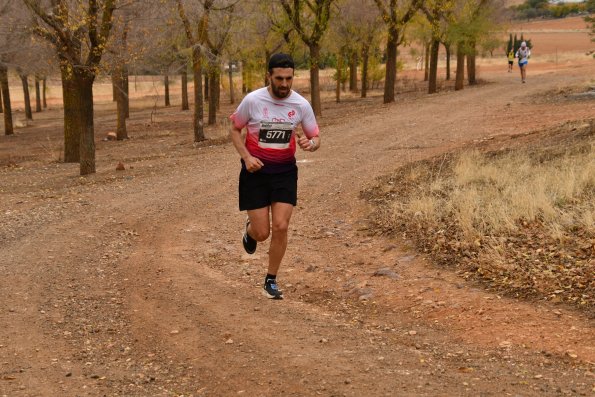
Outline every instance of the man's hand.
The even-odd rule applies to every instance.
[[[298,135],[298,141],[297,139],[298,144],[302,150],[307,151],[315,151],[318,147],[317,143],[316,143],[315,139],[308,139],[306,136],[302,135]]]
[[[257,158],[250,155],[246,158],[244,160],[247,171],[252,173],[253,172],[259,171],[264,165],[261,160]]]

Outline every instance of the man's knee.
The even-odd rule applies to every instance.
[[[289,223],[288,221],[282,220],[284,221],[279,221],[273,222],[272,228],[273,230],[273,234],[276,235],[283,234],[287,234]]]
[[[251,225],[250,228],[250,236],[254,239],[260,242],[264,241],[268,238],[270,234],[270,230],[268,228],[264,227],[260,228],[256,228]]]

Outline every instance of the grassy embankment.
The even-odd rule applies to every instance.
[[[592,315],[595,311],[595,120],[587,120],[553,133],[550,138],[529,144],[496,151],[467,150],[408,165],[381,179],[378,184],[362,194],[377,205],[373,219],[378,233],[402,235],[415,243],[418,248],[431,256],[437,263],[454,267],[463,277],[481,281],[491,289],[514,296],[536,298],[556,302],[565,302],[582,308]]]

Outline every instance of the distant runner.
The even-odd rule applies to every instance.
[[[508,72],[512,72],[513,71],[513,67],[515,56],[514,50],[512,49],[511,49],[508,54]]]
[[[291,89],[294,75],[294,62],[290,56],[285,54],[275,54],[270,59],[268,65],[268,77],[271,85],[252,92],[246,96],[232,115],[231,139],[241,158],[242,166],[239,181],[239,209],[247,212],[248,217],[242,243],[247,253],[254,254],[258,242],[264,241],[270,236],[271,227],[269,212],[272,217],[272,234],[269,252],[269,265],[263,288],[264,295],[272,299],[283,299],[283,293],[278,289],[276,277],[287,246],[287,231],[293,209],[297,202],[297,187],[298,171],[295,158],[296,144],[306,151],[316,151],[320,146],[319,129],[311,105],[300,95]],[[305,136],[296,136],[296,129],[300,123]],[[242,139],[241,130],[247,126],[246,139]]]
[[[518,58],[518,61],[521,73],[522,80],[522,84],[526,82],[526,69],[528,62],[528,58],[530,57],[531,53],[530,49],[527,46],[525,41],[521,42],[521,46],[517,51],[515,57]]]

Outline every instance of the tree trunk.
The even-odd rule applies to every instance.
[[[67,66],[61,65],[63,97],[64,127],[64,162],[69,163],[78,163],[80,160],[80,131],[76,128],[80,123],[78,120],[79,117],[77,105],[74,101],[73,92],[77,89],[71,72],[70,74]]]
[[[2,86],[0,81],[0,113],[3,113],[3,109],[2,94]]]
[[[210,95],[210,83],[209,72],[208,72],[204,74],[204,99],[205,101],[209,101]]]
[[[27,75],[23,74],[19,74],[20,80],[21,78],[23,88],[24,98],[25,111],[26,119],[31,120],[33,119],[30,99],[30,95]]]
[[[428,94],[432,94],[437,92],[437,72],[438,60],[439,48],[440,42],[436,39],[432,40],[431,49],[430,67],[429,74],[429,83]]]
[[[445,44],[446,56],[446,79],[447,81],[451,79],[451,45],[449,44]]]
[[[170,106],[169,84],[169,78],[168,74],[165,74],[164,78],[165,96],[165,106],[168,107]]]
[[[123,124],[125,130],[125,119],[130,117],[129,85],[129,72],[127,59],[128,57],[128,53],[127,38],[129,30],[128,29],[128,22],[124,22],[124,27],[121,38],[121,47],[120,52],[122,56],[120,68],[120,73],[118,82],[119,84],[119,88],[123,97],[119,99],[123,108],[122,112],[124,116]],[[126,138],[122,138],[124,139],[128,138],[126,132]]]
[[[93,86],[94,76],[89,74],[84,70],[71,72],[73,71],[66,66],[61,66],[64,103],[65,156],[65,162],[74,162],[75,156],[80,165],[80,175],[84,175],[95,173],[95,149],[93,115]]]
[[[181,73],[182,96],[182,110],[189,110],[188,96],[187,81],[187,71],[185,67],[184,68]]]
[[[4,119],[5,135],[10,135],[14,134],[13,122],[12,117],[12,112],[10,98],[8,79],[8,74],[7,67],[1,64],[0,65],[0,83],[2,94],[2,100]]]
[[[113,70],[111,75],[112,89],[112,102],[116,102],[117,101],[118,93],[117,95],[118,86],[116,72],[117,71]]]
[[[218,67],[213,66],[209,75],[209,87],[210,93],[209,98],[208,121],[208,125],[214,125],[216,122],[217,111],[218,105],[220,86],[220,72]]]
[[[471,43],[469,48],[470,52],[467,56],[467,69],[468,81],[469,85],[473,85],[477,84],[476,77],[476,63],[475,43]]]
[[[192,56],[193,66],[194,92],[194,115],[193,119],[194,139],[195,142],[205,141],[203,119],[204,115],[202,77],[202,55],[200,51],[200,47],[196,46],[194,47]]]
[[[74,82],[76,89],[71,93],[74,102],[80,115],[77,120],[81,123],[75,127],[80,133],[80,175],[87,175],[96,172],[95,163],[95,146],[94,135],[93,112],[93,83],[94,77],[86,75],[78,76],[76,72]]]
[[[218,71],[216,77],[216,87],[214,87],[214,92],[216,95],[216,110],[219,111],[220,109],[221,88],[221,75],[220,71]]]
[[[424,65],[424,81],[428,81],[429,77],[429,71],[430,51],[430,45],[431,44],[427,43],[424,46],[425,50]]]
[[[216,107],[214,91],[214,81],[215,77],[213,71],[209,71],[206,77],[205,82],[206,86],[205,91],[206,96],[205,100],[208,101],[208,106],[207,125],[214,125],[216,122]]]
[[[253,91],[254,87],[254,83],[253,79],[254,77],[253,70],[250,68],[247,73],[247,93],[249,93]]]
[[[336,103],[340,103],[341,89],[342,74],[343,62],[343,58],[339,53],[338,57],[337,66],[336,74],[337,72],[336,85]]]
[[[231,61],[228,64],[229,81],[230,97],[230,104],[234,104],[235,102],[234,88],[233,81],[233,69],[232,67],[233,65]]]
[[[272,54],[271,53],[268,49],[265,49],[265,64],[264,62],[265,67],[264,80],[264,85],[265,87],[269,85],[268,72],[268,63],[270,58]]]
[[[116,90],[117,108],[117,126],[116,130],[117,140],[123,140],[128,139],[126,124],[126,102],[125,81],[123,67],[118,67],[114,72],[113,76],[115,83]]]
[[[246,71],[245,62],[242,62],[241,66],[241,70],[242,88],[242,94],[246,94],[247,92],[247,84],[246,86],[247,79],[247,75]]]
[[[350,57],[350,67],[349,65],[350,73],[350,80],[349,87],[350,91],[356,93],[358,92],[357,81],[357,71],[358,63],[357,54],[354,50]]]
[[[36,103],[36,112],[40,112],[42,111],[41,102],[40,88],[39,79],[36,75],[35,77],[35,83]]]
[[[46,95],[47,89],[47,79],[45,76],[43,79],[42,89],[43,87],[43,108],[46,109],[47,107],[47,99]]]
[[[122,80],[125,96],[124,100],[125,112],[125,117],[128,118],[130,117],[130,107],[129,86],[129,72],[128,65],[124,64],[122,69],[122,73],[123,81]]]
[[[389,33],[387,43],[387,56],[384,91],[384,103],[391,103],[395,101],[395,87],[397,68],[397,54],[398,32],[396,28],[389,28]]]
[[[367,98],[368,82],[368,73],[369,51],[369,44],[365,43],[362,48],[362,85],[361,98]]]
[[[465,61],[465,57],[463,49],[464,44],[460,41],[457,45],[457,62],[456,71],[455,90],[462,90],[464,87],[464,75]]]
[[[311,100],[314,113],[317,116],[322,116],[321,100],[320,96],[319,73],[320,49],[319,43],[314,43],[309,46],[311,62],[310,69],[310,80]]]

